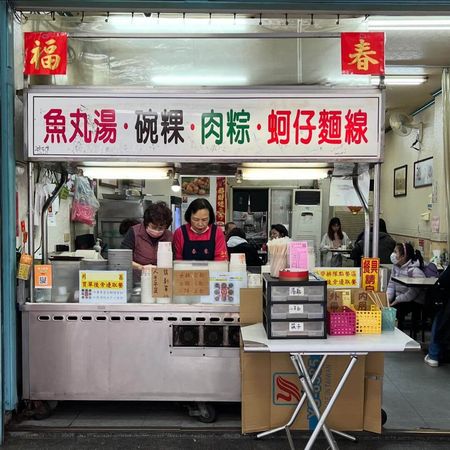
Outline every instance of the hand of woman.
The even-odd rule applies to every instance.
[[[132,263],[132,268],[138,270],[142,271],[144,266],[134,261]]]

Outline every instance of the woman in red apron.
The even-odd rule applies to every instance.
[[[198,198],[190,203],[184,216],[186,223],[180,227],[174,232],[173,239],[173,247],[175,260],[207,260],[224,261],[228,260],[228,255],[224,235],[222,229],[215,224],[215,215],[212,206],[206,199]]]

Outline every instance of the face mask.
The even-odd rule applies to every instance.
[[[164,230],[158,231],[150,229],[147,229],[147,232],[150,236],[154,238],[158,238],[162,236],[164,234]]]
[[[396,253],[393,252],[390,256],[390,259],[393,264],[397,264],[398,263],[398,259]]]

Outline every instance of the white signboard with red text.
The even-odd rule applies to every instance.
[[[157,161],[166,160],[210,160],[315,161],[340,159],[374,161],[381,161],[381,129],[384,122],[381,92],[376,89],[354,89],[344,90],[303,88],[272,90],[217,90],[170,92],[147,90],[126,90],[41,87],[27,91],[27,156],[32,159],[110,160]]]

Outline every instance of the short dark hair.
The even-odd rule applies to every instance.
[[[215,216],[214,211],[209,201],[205,199],[201,198],[197,198],[190,203],[185,213],[184,218],[187,223],[190,223],[191,219],[191,216],[201,209],[207,209],[209,213],[209,225],[215,223]]]
[[[289,233],[287,229],[284,225],[280,224],[275,224],[271,226],[271,230],[273,229],[277,231],[280,235],[282,237],[289,237]]]
[[[129,218],[122,220],[122,221],[119,226],[119,232],[121,235],[125,235],[129,229],[130,228],[135,225],[139,224],[140,222],[138,219],[134,218]]]
[[[239,238],[246,239],[246,235],[244,231],[240,228],[235,227],[235,228],[232,229],[227,236],[227,241],[230,237],[234,236],[241,237]]]
[[[167,206],[165,202],[156,202],[158,203],[153,203],[145,210],[144,215],[144,219],[143,223],[146,228],[150,222],[151,223],[157,226],[164,226],[168,229],[172,223],[172,212]]]
[[[235,222],[231,221],[230,221],[226,223],[224,229],[225,227],[225,232],[228,232],[230,226],[233,225],[235,226],[232,228],[236,228],[236,226]]]

